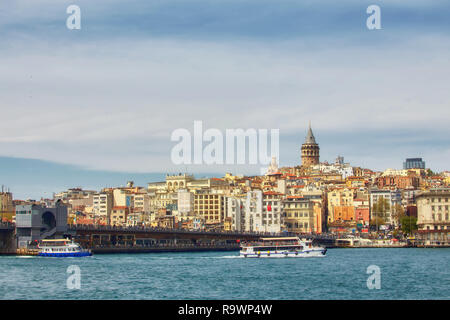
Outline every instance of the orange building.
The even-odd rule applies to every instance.
[[[355,221],[355,210],[354,206],[334,206],[333,208],[334,220],[337,221]]]
[[[377,181],[378,188],[381,189],[384,187],[396,187],[401,189],[410,188],[408,187],[418,188],[420,184],[420,178],[414,175],[410,175],[408,176],[386,176],[378,178]]]
[[[356,207],[355,210],[355,219],[358,223],[362,223],[364,225],[369,225],[370,217],[370,211],[368,206],[366,207]]]

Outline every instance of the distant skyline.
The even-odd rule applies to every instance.
[[[245,174],[259,174],[259,167],[193,166],[175,166],[170,162],[171,134],[177,127],[192,130],[194,120],[201,120],[207,128],[260,128],[280,130],[280,166],[300,165],[300,148],[305,136],[309,119],[320,149],[320,160],[333,161],[340,154],[353,165],[379,170],[401,167],[406,158],[421,157],[433,171],[446,171],[450,157],[450,94],[448,88],[450,81],[450,2],[442,0],[379,1],[351,0],[340,1],[244,0],[104,0],[90,1],[16,0],[0,2],[0,160],[0,183],[11,188],[16,198],[46,196],[42,193],[77,186],[100,188],[104,184],[124,184],[133,178],[143,184],[166,173],[189,171],[201,175],[223,174],[228,171]],[[381,7],[381,30],[368,30],[366,7],[375,3]],[[66,8],[73,3],[81,7],[81,30],[68,30]]]
[[[76,166],[34,159],[0,157],[0,185],[9,191],[13,193],[14,199],[20,199],[24,200],[29,199],[51,198],[53,194],[59,192],[72,188],[80,187],[87,190],[100,190],[106,187],[118,187],[125,186],[128,181],[133,181],[136,186],[146,187],[148,182],[164,181],[166,174],[174,174],[187,172],[182,170],[170,172],[160,172],[138,173],[129,171],[123,172],[92,170]],[[224,172],[208,173],[189,171],[186,173],[194,174],[196,178],[209,177],[223,177],[227,171],[236,174],[259,175],[258,171],[244,173],[231,170],[225,170]],[[402,169],[402,163],[398,165],[389,167],[389,168]],[[381,169],[369,168],[374,170],[381,171],[388,168]],[[335,161],[330,158],[329,162]],[[280,167],[285,165],[279,163]],[[357,166],[357,164],[351,164]]]

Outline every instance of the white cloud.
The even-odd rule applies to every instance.
[[[31,41],[25,44],[11,43],[11,50],[2,52],[0,71],[0,105],[2,128],[0,139],[1,155],[36,158],[86,166],[95,169],[138,171],[162,171],[170,169],[171,130],[182,127],[192,130],[193,120],[203,120],[206,127],[224,128],[279,128],[282,134],[297,134],[301,144],[308,120],[312,120],[315,130],[344,132],[351,128],[355,134],[363,134],[366,130],[417,129],[448,133],[450,96],[448,90],[450,63],[447,58],[450,52],[448,38],[416,38],[395,45],[336,47],[318,43],[302,43],[301,39],[275,43],[247,42],[226,42],[150,40],[109,41],[50,45]],[[286,151],[290,160],[297,157],[296,152]],[[197,168],[204,171],[217,172],[217,168]]]

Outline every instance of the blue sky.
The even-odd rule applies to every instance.
[[[194,120],[202,120],[206,128],[275,128],[280,130],[280,164],[299,165],[299,151],[310,119],[321,150],[321,160],[332,161],[339,154],[352,164],[376,169],[399,168],[406,157],[422,157],[433,170],[448,170],[450,102],[448,87],[450,76],[450,3],[446,1],[357,1],[229,0],[89,1],[19,0],[0,2],[0,183],[9,186],[18,198],[37,197],[72,186],[99,188],[107,184],[125,185],[128,175],[141,183],[160,178],[162,173],[188,171],[206,175],[219,172],[257,173],[259,168],[248,166],[231,167],[209,166],[177,167],[170,162],[171,132],[179,127],[192,130]],[[67,30],[66,25],[66,7],[75,3],[81,7],[82,30]],[[366,8],[372,4],[380,5],[382,30],[369,31],[366,27]],[[34,174],[23,174],[34,167]]]

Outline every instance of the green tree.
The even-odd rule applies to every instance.
[[[390,205],[389,201],[382,196],[381,195],[373,205],[372,208],[372,217],[375,218],[375,217],[385,219],[390,209]]]
[[[385,224],[385,220],[383,218],[377,217],[372,217],[372,219],[370,221],[370,226],[375,227],[375,228],[378,232],[380,225],[384,225]]]
[[[404,210],[403,206],[399,204],[395,204],[392,208],[392,218],[396,223],[400,223],[400,217],[404,215]]]
[[[381,225],[385,224],[387,215],[390,209],[390,204],[388,200],[382,196],[380,196],[374,204],[373,202],[372,209],[370,225],[375,227],[378,232],[380,225]]]
[[[417,219],[418,218],[405,215],[402,215],[400,218],[401,230],[406,234],[410,235],[415,231],[418,229],[417,224]]]

